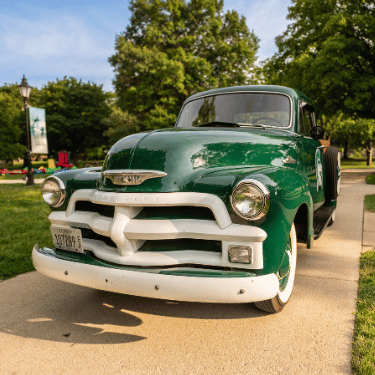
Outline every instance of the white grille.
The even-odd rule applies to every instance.
[[[109,237],[117,246],[117,253],[101,241],[84,239],[84,248],[93,252],[100,258],[116,263],[145,266],[165,265],[191,263],[215,266],[233,267],[233,263],[229,262],[227,249],[229,245],[241,245],[246,244],[252,246],[254,259],[252,265],[238,265],[244,268],[253,269],[263,268],[262,242],[266,239],[266,233],[258,227],[233,224],[224,203],[219,197],[210,194],[186,192],[170,193],[124,193],[102,192],[95,190],[80,190],[73,193],[66,212],[54,211],[50,214],[51,225],[87,228],[100,235]],[[136,252],[146,240],[164,240],[181,238],[222,241],[222,253],[216,253],[200,251],[191,251],[147,252]],[[182,219],[160,220],[144,220],[134,219],[145,206],[199,206],[211,209],[216,220]],[[95,212],[75,211],[75,205],[77,201],[89,201],[93,203],[115,206],[115,213],[113,218],[102,216]]]

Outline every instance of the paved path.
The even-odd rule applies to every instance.
[[[26,181],[21,179],[16,179],[18,180],[0,180],[0,184],[26,184]],[[34,183],[37,184],[42,183],[44,180],[44,178],[37,178],[39,179],[34,179]]]
[[[353,176],[344,172],[343,181],[336,221],[314,245],[313,250],[308,250],[302,245],[298,246],[297,274],[294,292],[288,306],[280,314],[268,315],[247,306],[171,302],[114,294],[63,283],[33,272],[0,283],[0,374],[7,374],[239,374],[351,374],[351,348],[358,274],[358,259],[362,250],[363,198],[365,194],[375,194],[375,185],[365,185],[363,176]]]

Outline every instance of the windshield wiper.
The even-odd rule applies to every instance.
[[[216,121],[206,123],[197,125],[197,127],[211,127],[209,126],[216,127],[252,127],[261,128],[263,129],[267,127],[266,125],[260,124],[244,123],[240,123]]]
[[[261,128],[263,129],[267,127],[267,125],[261,124],[244,123],[237,123],[238,126],[247,127],[254,127]]]
[[[216,127],[214,126],[221,127],[239,127],[240,125],[240,124],[228,122],[216,121],[212,121],[210,122],[197,125],[197,127],[211,127],[209,126]]]

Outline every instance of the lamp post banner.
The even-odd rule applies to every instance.
[[[45,109],[32,107],[29,107],[30,130],[31,140],[31,150],[33,154],[48,154],[48,147],[46,131],[46,124]]]

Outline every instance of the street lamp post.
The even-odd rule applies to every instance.
[[[27,80],[24,75],[21,83],[18,87],[21,95],[24,101],[25,118],[26,122],[27,142],[26,164],[28,169],[26,176],[26,185],[34,185],[34,178],[32,169],[31,154],[31,148],[30,131],[28,111],[28,106],[27,101],[30,95],[32,87],[28,85]]]

